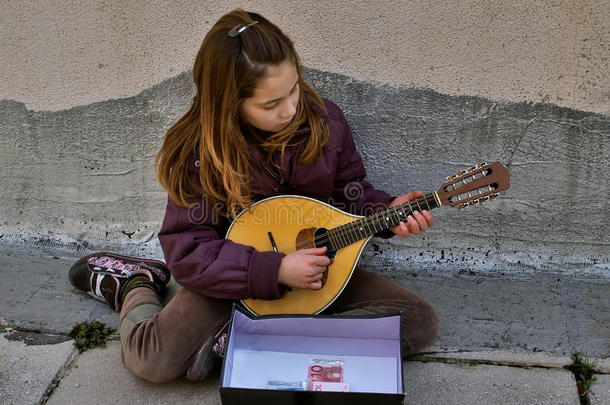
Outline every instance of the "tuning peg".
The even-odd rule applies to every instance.
[[[496,199],[499,195],[499,193],[497,193],[489,195],[489,199],[492,200]]]
[[[477,167],[477,168],[481,168],[487,165],[487,163],[486,162],[482,162],[478,164]]]
[[[458,206],[458,207],[460,211],[467,207],[468,207],[468,203],[463,203]]]
[[[447,181],[451,180],[457,176],[451,175],[449,176],[447,176],[446,179]]]
[[[469,206],[474,206],[478,204],[480,202],[477,200],[473,200],[469,202]]]

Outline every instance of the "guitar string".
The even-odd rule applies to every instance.
[[[366,226],[368,232],[370,232],[372,224],[374,232],[370,234],[378,232],[375,224],[379,224],[383,230],[395,225],[386,226],[388,222],[386,218],[387,215],[392,216],[392,210],[396,218],[399,218],[398,208],[402,209],[405,214],[403,206],[408,205],[412,214],[416,210],[410,205],[413,203],[419,205],[420,202],[425,202],[428,207],[430,207],[430,197],[432,202],[434,202],[434,197],[431,193],[415,200],[410,201],[402,204],[374,214],[370,216],[330,229],[327,233],[313,239],[314,242],[326,242],[330,240],[330,237],[335,236],[342,245],[342,239],[348,240],[349,244],[362,239],[367,236],[362,237],[362,230],[366,228],[361,226],[357,229],[358,224]],[[298,249],[312,242],[311,240],[300,243],[296,245]],[[352,235],[358,238],[352,241]],[[329,233],[334,231],[335,235]],[[382,222],[385,222],[385,226]]]
[[[434,195],[431,193],[419,198],[387,209],[369,216],[331,229],[326,233],[309,240],[297,243],[295,246],[297,250],[305,247],[313,241],[315,246],[318,243],[326,243],[330,241],[332,236],[335,236],[337,241],[344,247],[359,240],[364,239],[364,237],[354,240],[344,246],[341,239],[345,239],[349,242],[352,238],[350,231],[358,238],[357,232],[362,232],[354,228],[356,223],[367,226],[369,233],[372,225],[375,233],[387,229],[392,226],[384,226],[382,222],[389,223],[385,218],[387,214],[391,218],[392,213],[387,211],[394,211],[395,216],[398,218],[400,214],[397,213],[397,209],[401,208],[404,214],[404,208],[407,204],[411,213],[418,211],[411,206],[412,202],[419,206],[423,202],[430,208],[430,202],[435,203]],[[381,229],[377,231],[375,224],[381,225]],[[336,235],[329,235],[332,230]],[[362,226],[360,229],[364,229]]]

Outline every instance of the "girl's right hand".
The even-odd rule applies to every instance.
[[[332,261],[325,255],[327,248],[323,247],[321,248],[314,248],[298,250],[285,256],[282,258],[278,274],[278,282],[289,287],[316,290],[322,288],[322,278],[324,272]]]

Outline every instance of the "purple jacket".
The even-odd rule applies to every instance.
[[[237,244],[225,238],[230,223],[229,219],[214,213],[211,206],[201,199],[191,208],[180,207],[168,198],[165,217],[159,234],[159,238],[169,269],[178,283],[187,288],[211,297],[227,299],[278,299],[284,294],[285,286],[278,284],[278,272],[283,253],[270,251],[260,252],[249,246]],[[308,196],[333,205],[345,211],[360,215],[367,215],[386,208],[392,199],[389,194],[375,189],[365,179],[365,168],[355,146],[350,129],[341,110],[332,102],[324,100],[328,111],[329,139],[323,150],[323,156],[309,166],[297,161],[301,146],[287,147],[279,174],[263,163],[264,158],[255,146],[249,147],[253,162],[250,172],[250,185],[253,201],[272,196],[287,194]],[[192,174],[197,177],[198,163],[193,157]],[[379,235],[387,237],[393,235],[387,231]],[[300,129],[307,133],[309,128]]]

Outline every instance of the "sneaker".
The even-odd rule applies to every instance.
[[[216,342],[212,348],[212,352],[216,354],[219,358],[223,358],[224,356],[225,345],[227,337],[227,333],[222,333],[222,335],[221,336],[217,338]]]
[[[215,336],[210,335],[199,350],[195,357],[193,363],[186,372],[186,378],[192,380],[204,380],[209,374],[217,360],[224,357],[225,344],[227,337],[226,331],[229,324],[228,320]]]
[[[89,255],[78,260],[69,270],[69,279],[72,285],[97,299],[110,305],[113,310],[119,311],[122,303],[121,298],[123,290],[129,279],[138,275],[143,279],[143,283],[160,293],[170,280],[170,273],[165,264],[161,261],[122,256],[115,254],[102,252]]]

